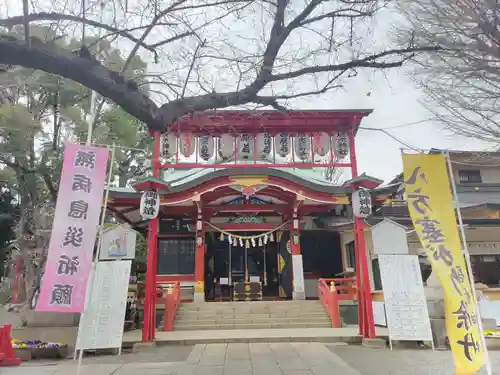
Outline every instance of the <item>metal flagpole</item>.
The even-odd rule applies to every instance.
[[[113,142],[112,146],[110,164],[110,168],[108,178],[105,195],[101,214],[100,223],[99,236],[97,246],[96,261],[98,261],[100,253],[100,247],[101,247],[103,227],[109,198],[109,193],[110,185],[112,181],[113,177],[113,167],[115,159],[116,146],[114,142]]]
[[[477,317],[480,334],[485,357],[485,363],[487,374],[492,375],[492,369],[486,344],[486,340],[484,335],[484,331],[479,306],[479,302],[477,297],[470,259],[461,211],[460,209],[455,179],[454,179],[450,156],[448,152],[442,153],[446,160],[448,169],[448,175],[452,190],[453,199],[455,203],[456,213],[458,219],[460,235],[463,249],[462,252],[464,256],[467,269],[471,285],[471,289],[475,305],[475,309]]]

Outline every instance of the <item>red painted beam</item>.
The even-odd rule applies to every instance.
[[[238,196],[239,192],[228,187],[234,183],[229,176],[223,176],[210,180],[202,184],[180,192],[165,194],[161,200],[163,205],[174,205],[179,202],[189,201],[193,197],[197,195],[203,195],[204,202],[209,202],[221,197],[233,195]],[[331,194],[314,191],[305,187],[298,183],[278,177],[268,176],[268,182],[269,186],[257,193],[271,196],[291,203],[296,193],[301,194],[314,200],[329,202],[335,204],[335,198]],[[124,206],[139,205],[139,199],[114,198],[109,206]]]
[[[280,213],[284,212],[288,205],[263,204],[224,204],[226,205],[208,206],[204,208],[204,212],[209,213],[229,212],[236,213],[253,213],[272,212],[276,212]]]
[[[224,111],[210,111],[198,112],[185,115],[175,123],[168,126],[168,131],[192,132],[196,134],[203,134],[218,135],[224,133],[238,134],[247,133],[254,133],[266,131],[273,135],[280,132],[299,132],[310,133],[324,131],[330,133],[340,131],[355,131],[359,125],[362,118],[370,114],[371,110],[337,111],[290,111],[285,114],[278,111]]]
[[[275,229],[279,224],[252,223],[246,223],[228,223],[224,224],[214,224],[217,228],[228,231],[269,231]],[[212,232],[216,231],[214,228],[207,224],[207,232]]]

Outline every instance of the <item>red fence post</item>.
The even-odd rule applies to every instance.
[[[20,358],[16,358],[11,342],[11,325],[5,325],[2,327],[0,327],[0,367],[9,366],[19,366],[21,362]]]
[[[321,302],[327,311],[332,323],[332,328],[341,328],[341,323],[339,305],[339,299],[336,288],[334,286],[332,291],[325,279],[318,279],[318,295]]]

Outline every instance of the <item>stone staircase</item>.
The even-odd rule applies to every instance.
[[[174,331],[200,330],[226,330],[249,329],[283,329],[306,328],[331,328],[331,321],[326,311],[319,301],[268,301],[234,302],[188,303],[182,303],[179,307],[174,322]]]

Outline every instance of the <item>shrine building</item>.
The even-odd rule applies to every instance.
[[[182,303],[197,302],[312,299],[322,298],[318,284],[320,280],[349,280],[357,307],[360,332],[364,337],[374,337],[370,282],[372,270],[365,237],[366,224],[362,217],[367,216],[393,192],[391,187],[381,187],[382,180],[358,173],[355,146],[355,136],[363,118],[370,114],[370,110],[320,111],[291,111],[285,114],[275,111],[227,111],[205,112],[188,116],[168,127],[168,134],[154,133],[153,176],[134,182],[130,188],[111,188],[108,209],[119,221],[127,223],[146,237],[148,250],[145,284],[143,341],[153,338],[156,316],[155,288],[159,285],[179,281]]]

